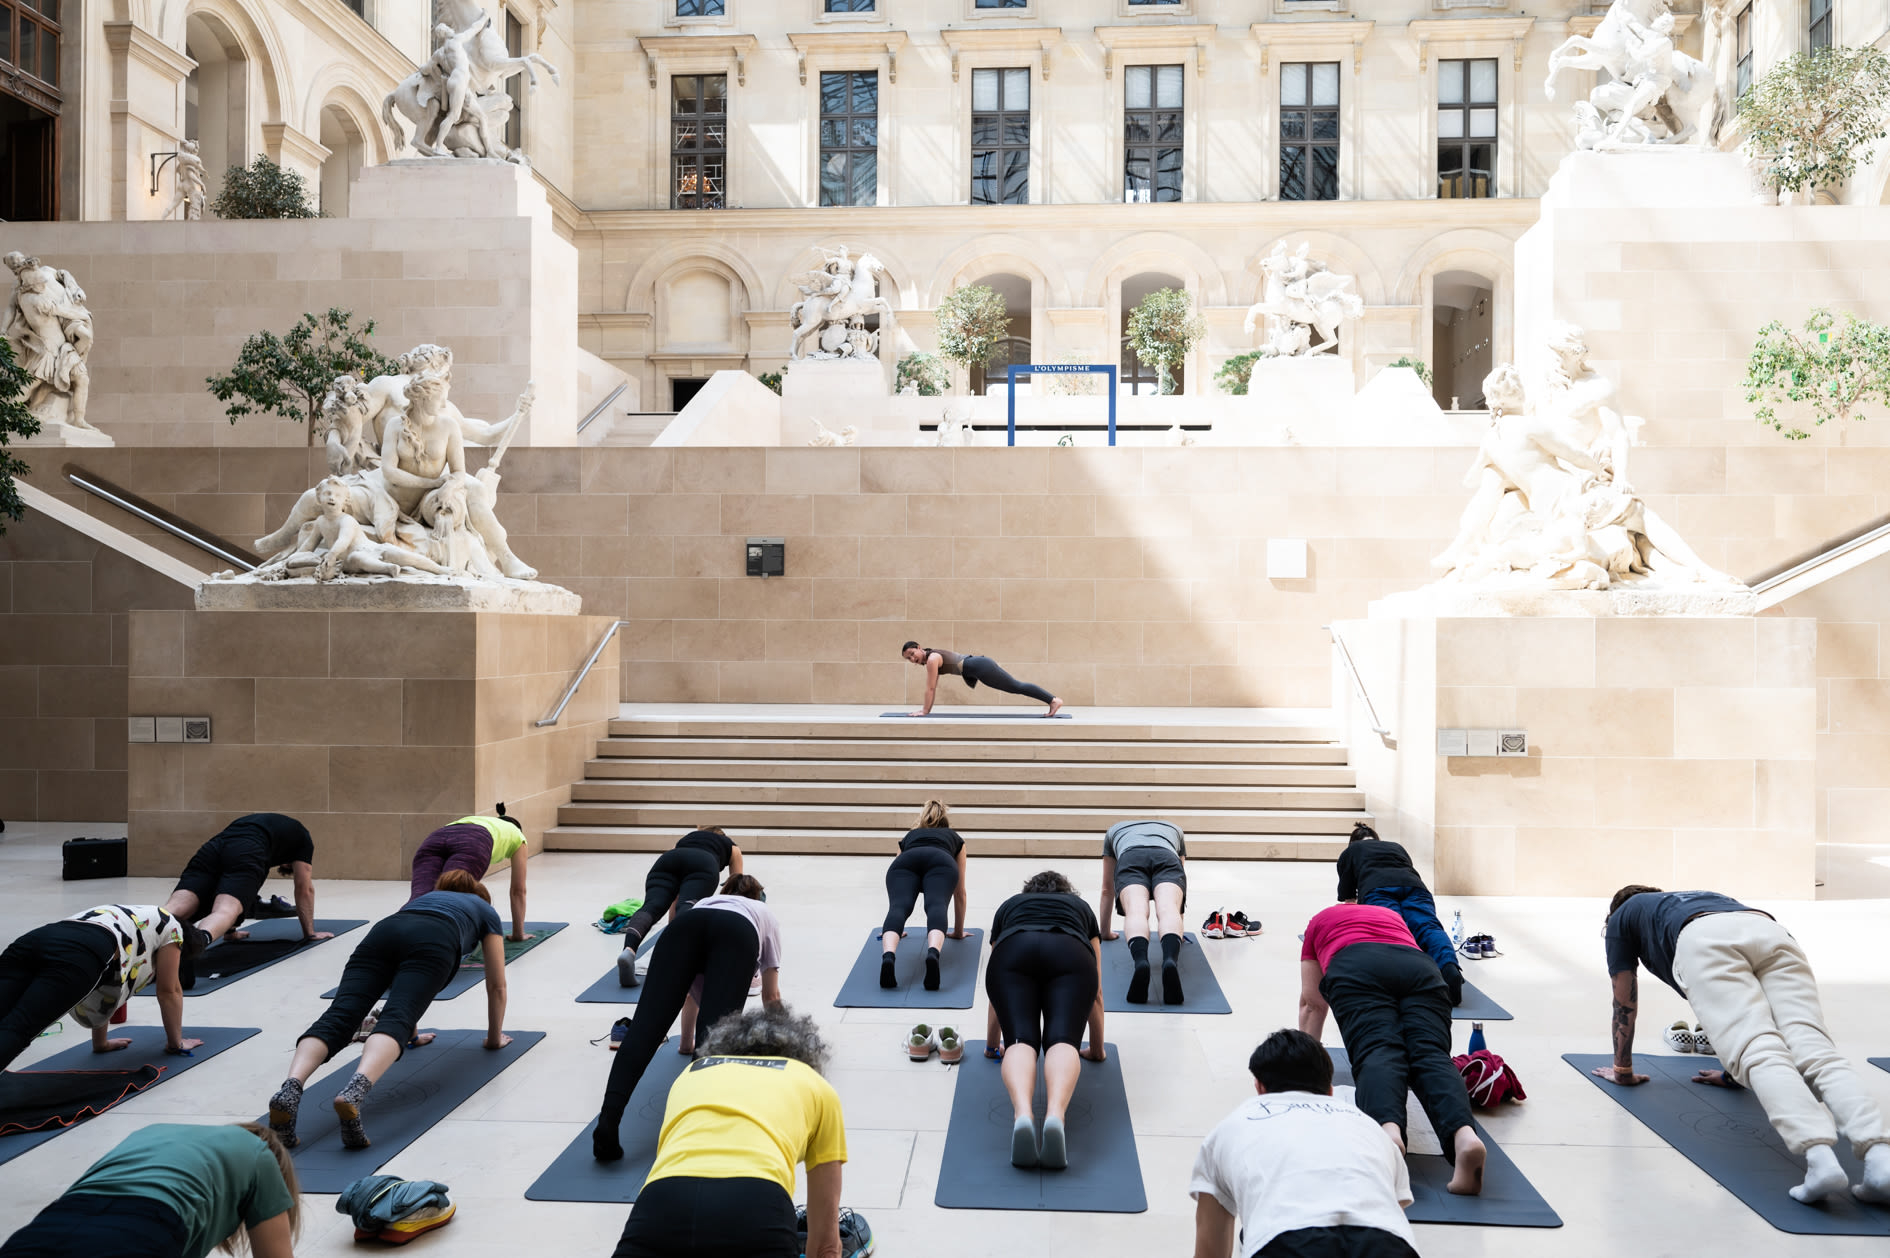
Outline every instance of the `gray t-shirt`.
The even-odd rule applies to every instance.
[[[1607,964],[1610,977],[1642,965],[1655,977],[1684,996],[1672,973],[1674,954],[1680,932],[1690,919],[1704,914],[1753,911],[1747,906],[1723,894],[1709,891],[1686,891],[1670,893],[1645,892],[1631,897],[1608,919],[1605,933]]]
[[[1156,820],[1132,820],[1115,823],[1106,832],[1103,845],[1103,853],[1106,858],[1119,859],[1135,847],[1164,847],[1185,859],[1185,836],[1180,828],[1168,822]]]
[[[462,954],[469,953],[478,948],[486,935],[505,933],[502,922],[493,906],[474,894],[468,893],[436,890],[415,898],[400,911],[407,912],[420,912],[444,918],[453,923],[459,936],[459,947]]]

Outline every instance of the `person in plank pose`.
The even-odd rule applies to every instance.
[[[1419,946],[1433,958],[1445,980],[1453,1008],[1462,1003],[1463,975],[1456,949],[1437,915],[1434,900],[1406,850],[1401,844],[1381,839],[1372,826],[1358,822],[1337,861],[1338,901],[1376,905],[1394,910],[1403,919]]]
[[[1185,999],[1178,966],[1184,939],[1182,915],[1186,898],[1185,836],[1180,827],[1160,820],[1132,820],[1113,824],[1103,840],[1103,884],[1099,910],[1100,938],[1110,942],[1118,936],[1111,930],[1112,908],[1121,909],[1133,968],[1126,999],[1133,1004],[1147,1003],[1151,976],[1148,930],[1151,902],[1154,906],[1162,957],[1162,998],[1164,1004],[1181,1004]]]
[[[227,934],[247,916],[256,915],[258,895],[271,870],[292,876],[294,883],[294,907],[306,941],[333,938],[333,934],[314,929],[313,842],[309,831],[297,819],[276,813],[255,813],[236,818],[198,849],[187,864],[163,910],[204,934],[204,947]],[[244,938],[240,931],[230,937]]]
[[[527,839],[518,821],[506,815],[504,802],[498,803],[495,816],[468,816],[430,832],[413,857],[409,902],[436,889],[441,875],[450,869],[462,869],[476,880],[482,880],[503,862],[509,862],[510,876],[509,897],[512,925],[509,940],[522,943],[527,937],[524,930],[527,911]]]
[[[901,838],[898,855],[884,876],[889,906],[882,928],[881,989],[897,987],[895,968],[897,951],[906,923],[923,893],[927,926],[927,955],[923,983],[925,990],[939,990],[941,953],[946,933],[948,903],[956,913],[951,939],[967,938],[964,922],[968,902],[965,878],[967,861],[965,841],[951,828],[947,805],[935,799],[926,801],[916,827]]]
[[[743,873],[743,855],[739,846],[719,827],[702,827],[685,834],[670,851],[659,855],[646,874],[644,903],[630,918],[623,933],[624,945],[617,962],[620,987],[636,987],[639,982],[636,971],[637,952],[643,940],[665,913],[680,914],[715,892],[722,870],[727,870],[731,879]]]
[[[901,657],[925,670],[926,693],[922,709],[909,715],[928,716],[934,705],[939,677],[943,674],[958,675],[970,689],[982,684],[1001,692],[1020,695],[1049,705],[1045,717],[1055,717],[1063,706],[1062,701],[1039,686],[1017,680],[988,656],[962,654],[948,650],[924,647],[915,641],[907,641],[901,649]]]

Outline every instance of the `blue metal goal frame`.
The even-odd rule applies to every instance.
[[[1082,364],[1012,364],[1007,368],[1008,414],[1008,446],[1016,446],[1016,386],[1019,375],[1047,374],[1051,375],[1102,374],[1107,375],[1108,419],[1108,445],[1112,447],[1117,444],[1117,390],[1118,368],[1112,365]]]

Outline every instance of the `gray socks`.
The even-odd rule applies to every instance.
[[[360,1107],[374,1085],[363,1073],[356,1072],[345,1087],[334,1097],[333,1106],[340,1121],[340,1131],[344,1147],[351,1149],[365,1149],[370,1145],[360,1120]]]
[[[297,1119],[304,1086],[301,1081],[291,1077],[286,1079],[268,1103],[270,1128],[287,1148],[294,1148],[300,1142],[296,1132]]]

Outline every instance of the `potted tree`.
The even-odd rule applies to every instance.
[[[1195,310],[1191,295],[1180,289],[1160,289],[1145,296],[1131,312],[1127,333],[1130,346],[1142,361],[1155,367],[1158,373],[1160,394],[1168,395],[1175,391],[1174,373],[1205,333],[1205,322]]]
[[[302,219],[320,217],[319,212],[311,206],[307,181],[298,173],[285,169],[266,156],[259,156],[247,167],[231,167],[226,173],[223,187],[210,207],[218,217],[226,219]]]
[[[1820,308],[1807,319],[1802,336],[1775,320],[1761,328],[1748,361],[1746,401],[1761,403],[1754,416],[1792,440],[1803,440],[1809,433],[1779,418],[1775,408],[1780,405],[1809,405],[1815,426],[1832,419],[1861,418],[1856,409],[1866,401],[1890,407],[1890,327],[1846,313],[1840,318]]]
[[[307,313],[282,337],[266,330],[247,338],[230,373],[205,380],[211,393],[228,404],[226,414],[233,425],[242,416],[255,413],[272,414],[307,425],[310,445],[326,434],[316,431],[322,400],[337,376],[351,374],[363,380],[394,373],[396,365],[369,342],[376,325],[370,320],[358,329],[351,326],[352,312],[332,308],[323,315]]]
[[[968,369],[987,362],[993,349],[1009,335],[1009,318],[1004,297],[986,285],[973,285],[955,289],[940,303],[936,316],[938,354]]]
[[[1807,200],[1819,188],[1844,184],[1869,157],[1872,147],[1885,136],[1890,109],[1890,58],[1874,47],[1826,48],[1810,54],[1792,54],[1773,67],[1740,99],[1738,122],[1747,154],[1762,164],[1764,179],[1779,190],[1782,204],[1801,193]]]

